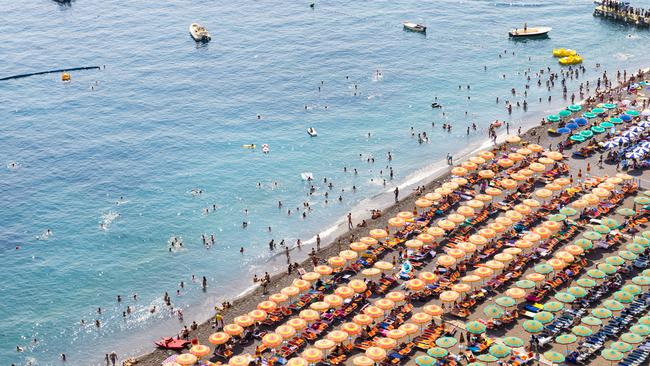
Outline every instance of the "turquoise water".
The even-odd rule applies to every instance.
[[[160,4],[74,1],[67,7],[43,0],[5,3],[0,24],[0,76],[75,66],[106,65],[106,69],[72,73],[72,82],[65,85],[57,74],[0,82],[0,155],[3,161],[0,170],[0,246],[5,280],[0,288],[0,364],[55,364],[63,351],[71,364],[101,363],[104,353],[116,350],[120,356],[148,351],[153,339],[176,332],[182,324],[167,311],[148,312],[153,305],[163,309],[162,294],[168,290],[175,305],[184,307],[186,323],[204,318],[214,303],[238,294],[251,284],[252,274],[285,267],[284,257],[273,259],[267,244],[270,239],[307,240],[336,223],[351,209],[361,213],[380,204],[374,197],[400,183],[428,175],[439,159],[485,140],[487,124],[496,119],[509,119],[516,128],[566,104],[556,85],[553,103],[546,102],[547,90],[531,85],[528,113],[516,108],[511,117],[496,99],[524,100],[510,96],[511,87],[523,90],[525,69],[560,68],[550,54],[553,47],[576,47],[585,58],[586,78],[596,79],[595,63],[609,70],[646,66],[650,33],[593,18],[591,1],[442,1],[429,4],[412,1],[318,2],[312,11],[306,2],[259,1],[242,3],[168,1]],[[554,27],[549,39],[515,43],[507,37],[506,29],[524,22]],[[206,45],[196,45],[186,32],[193,20],[207,26],[214,40]],[[401,21],[420,21],[430,26],[426,36],[402,30]],[[312,196],[299,174],[312,171],[318,188]],[[428,133],[432,143],[418,144],[409,127]],[[185,248],[168,252],[168,239],[181,236]],[[200,235],[214,233],[218,244],[205,250]],[[294,209],[307,200],[313,209],[304,220]],[[204,294],[191,275],[208,277],[209,288]],[[395,179],[388,179],[386,153],[392,151]],[[335,182],[326,205],[323,177]],[[318,138],[309,138],[304,130],[312,125],[320,132]],[[445,110],[432,110],[429,105],[437,95]],[[128,304],[136,310],[124,321],[122,313]],[[473,121],[480,129],[467,136],[465,130]],[[440,128],[445,121],[455,126],[449,135]],[[260,153],[260,144],[270,144],[270,154]],[[206,215],[202,211],[214,203],[219,207]],[[175,293],[181,280],[186,284],[179,297]],[[254,151],[240,147],[252,143],[259,145]],[[569,94],[578,87],[574,81],[568,83]],[[94,328],[94,318],[102,321],[101,329]],[[365,161],[372,154],[375,164]]]

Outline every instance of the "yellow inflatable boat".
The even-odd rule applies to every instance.
[[[561,49],[554,49],[553,52],[553,56],[556,57],[564,57],[573,56],[577,55],[577,52],[575,50],[569,49],[559,48]]]
[[[559,59],[559,63],[562,65],[572,65],[582,63],[583,59],[580,55],[574,55],[572,56],[563,57]]]

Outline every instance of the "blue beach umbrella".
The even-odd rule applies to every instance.
[[[577,118],[573,121],[580,126],[583,126],[587,124],[587,119],[583,118]]]
[[[639,135],[637,134],[639,133],[629,130],[627,130],[622,133],[622,136],[629,138],[633,138]]]
[[[575,123],[568,123],[565,127],[570,129],[573,130],[578,128],[579,126]]]
[[[612,141],[620,145],[621,144],[628,143],[630,140],[628,138],[621,136],[616,136],[618,137],[614,137],[611,141]]]
[[[571,129],[564,127],[557,129],[557,133],[564,134],[571,133]]]
[[[633,118],[629,115],[625,114],[621,114],[620,116],[619,114],[619,119],[620,119],[625,122],[628,122]]]
[[[619,144],[611,140],[609,140],[603,144],[604,147],[608,149],[615,148],[619,146]]]
[[[632,152],[626,153],[625,157],[633,159],[638,159],[642,158],[644,154],[640,154],[633,151]]]

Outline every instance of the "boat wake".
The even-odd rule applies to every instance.
[[[100,229],[107,232],[110,226],[116,219],[120,217],[120,214],[116,212],[110,211],[101,216],[100,227]]]

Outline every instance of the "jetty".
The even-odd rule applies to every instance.
[[[610,19],[632,25],[642,27],[646,27],[650,26],[650,10],[646,9],[633,7],[625,2],[604,0],[595,9],[593,15]]]

